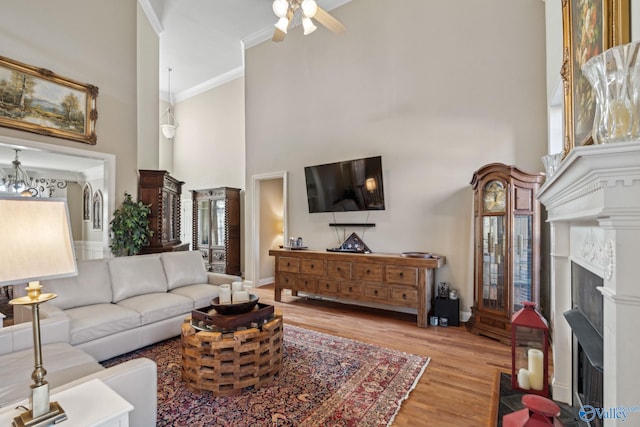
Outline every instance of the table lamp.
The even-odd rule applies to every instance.
[[[65,200],[15,197],[0,197],[0,235],[4,241],[0,248],[0,285],[12,285],[28,283],[26,296],[13,299],[9,304],[30,306],[32,313],[32,321],[35,363],[35,368],[31,376],[34,382],[30,387],[30,399],[31,409],[14,418],[13,425],[17,427],[27,426],[32,427],[48,426],[62,421],[68,418],[58,402],[50,402],[49,386],[45,379],[46,371],[43,366],[40,333],[39,305],[56,297],[54,293],[41,293],[40,280],[77,276],[77,271],[67,205]]]

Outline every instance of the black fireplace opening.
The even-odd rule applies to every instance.
[[[572,361],[574,406],[579,407],[589,405],[595,408],[603,408],[603,325],[604,321],[603,312],[603,296],[597,288],[603,286],[603,279],[597,275],[576,263],[572,261],[571,272],[572,309],[564,313],[565,317],[571,328],[573,335],[573,357]],[[594,427],[602,426],[602,420],[597,417],[589,424]]]

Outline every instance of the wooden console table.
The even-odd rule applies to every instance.
[[[435,278],[435,269],[442,267],[446,261],[445,257],[425,258],[404,257],[399,254],[366,254],[331,252],[307,250],[271,249],[268,254],[275,257],[275,272],[274,301],[281,301],[282,289],[290,289],[294,296],[301,292],[383,304],[417,309],[417,326],[426,328],[428,324],[427,318],[433,297]]]

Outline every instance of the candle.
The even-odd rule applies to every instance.
[[[249,295],[248,291],[238,291],[233,294],[232,298],[234,303],[244,302],[249,301]]]
[[[231,286],[232,292],[234,294],[239,291],[242,291],[243,289],[243,282],[237,281],[233,282],[232,282]]]
[[[219,300],[220,304],[226,304],[231,303],[231,289],[229,284],[221,284],[219,288]]]
[[[530,383],[529,371],[526,369],[522,368],[518,371],[517,378],[518,384],[521,389],[528,390],[531,388]]]
[[[544,374],[543,363],[543,352],[537,349],[528,349],[528,362],[529,380],[531,388],[535,390],[543,390],[543,385],[544,383],[543,378]]]

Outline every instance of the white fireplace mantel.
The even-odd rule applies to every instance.
[[[553,396],[555,400],[571,403],[573,398],[572,383],[572,335],[563,313],[571,308],[571,262],[576,262],[603,278],[603,286],[600,290],[604,297],[604,409],[626,406],[640,407],[640,365],[636,362],[640,351],[637,326],[640,321],[640,140],[606,145],[576,147],[567,155],[554,175],[548,179],[538,192],[537,197],[546,208],[550,225],[551,307],[550,321],[554,363]],[[607,419],[605,426],[631,425],[619,419]],[[640,413],[628,415],[636,422],[640,425]]]

